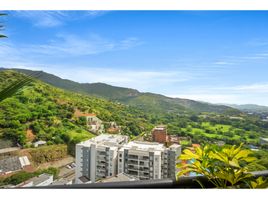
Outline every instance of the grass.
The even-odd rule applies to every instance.
[[[76,138],[76,139],[81,141],[91,139],[91,138],[95,137],[95,135],[83,129],[78,129],[80,130],[74,130],[68,131],[66,134],[71,138],[69,139],[73,139]]]

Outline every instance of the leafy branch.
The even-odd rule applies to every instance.
[[[31,82],[36,78],[38,78],[41,74],[43,72],[34,72],[28,75],[24,75],[16,80],[16,81],[8,86],[2,90],[0,92],[0,102],[12,96],[20,89],[27,85]]]
[[[0,33],[0,38],[6,38],[8,36],[1,34]],[[0,24],[0,30],[1,32],[4,28],[4,25]],[[8,14],[0,13],[0,18],[2,16],[6,16]]]
[[[178,158],[187,162],[187,164],[178,163],[177,167],[181,170],[178,174],[178,178],[191,172],[206,176],[212,184],[213,184],[218,188],[237,188],[244,187],[245,183],[249,188],[263,188],[264,186],[268,187],[268,183],[267,180],[259,179],[255,180],[252,174],[247,170],[247,165],[255,161],[256,159],[255,157],[251,157],[252,152],[246,149],[242,149],[243,143],[239,146],[225,147],[220,149],[216,149],[210,146],[206,146],[203,148],[199,147],[195,148],[195,152],[193,152],[188,149],[184,150],[184,153]]]

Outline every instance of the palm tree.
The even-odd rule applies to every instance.
[[[14,82],[12,83],[8,86],[2,90],[0,92],[0,102],[12,96],[16,93],[22,88],[30,83],[40,76],[43,73],[40,71],[38,72],[34,72],[28,75],[24,75],[19,78]]]
[[[41,74],[41,72],[33,72],[33,73],[29,75],[25,75],[19,78],[14,82],[12,83],[8,86],[2,90],[0,92],[0,102],[7,98],[12,96],[13,95],[19,90],[31,82],[36,78],[40,76]],[[0,26],[0,31],[3,30],[4,27],[1,23]],[[7,36],[0,34],[0,38],[6,38]],[[8,14],[0,13],[0,18],[1,16],[5,16]]]
[[[8,37],[2,34],[0,34],[0,38],[5,38]],[[4,27],[1,23],[0,26],[0,31],[3,30]],[[3,16],[5,16],[7,14],[1,13],[0,12],[0,17]]]

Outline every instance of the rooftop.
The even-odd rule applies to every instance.
[[[31,182],[32,182],[33,187],[34,186],[38,186],[39,184],[44,182],[45,181],[50,179],[52,175],[53,178],[53,175],[44,173],[40,175],[32,178],[23,183],[23,185],[27,184]]]
[[[132,141],[128,143],[123,146],[124,149],[128,149],[144,151],[161,151],[165,149],[164,145],[156,142],[148,142],[136,141]]]
[[[15,157],[10,157],[0,160],[0,173],[3,173],[15,171],[22,169],[22,166],[20,160],[18,156],[13,156]]]
[[[98,136],[89,140],[79,143],[79,145],[88,146],[90,146],[92,144],[102,145],[109,146],[117,146],[125,142],[127,142],[128,138],[128,136],[122,135],[118,135],[112,134],[114,135],[108,134],[102,134]]]
[[[107,178],[100,181],[101,182],[118,182],[127,181],[131,181],[138,180],[134,177],[133,177],[130,175],[123,173],[121,173],[117,175],[116,176]]]

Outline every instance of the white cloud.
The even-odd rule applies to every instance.
[[[260,93],[268,93],[268,83],[253,83],[255,84],[243,85],[235,86],[228,88],[235,91],[243,92]]]
[[[27,46],[23,49],[29,53],[33,53],[41,55],[47,55],[60,57],[71,56],[82,56],[102,53],[112,51],[125,50],[143,44],[138,38],[131,37],[116,41],[103,38],[99,35],[93,34],[86,36],[80,36],[68,34],[60,34],[54,39],[45,44],[33,45]]]
[[[14,13],[14,17],[15,16],[27,19],[32,22],[34,26],[43,27],[53,27],[57,26],[62,25],[66,17],[66,13],[62,11],[18,11]]]
[[[16,17],[18,17],[26,19],[31,22],[34,26],[41,27],[49,28],[52,27],[56,27],[64,24],[68,21],[72,21],[77,20],[83,18],[87,18],[91,19],[102,16],[109,12],[110,11],[97,11],[91,10],[93,11],[18,11],[10,13],[12,14]]]
[[[187,81],[191,79],[190,75],[182,72],[174,71],[150,71],[121,69],[101,68],[89,68],[91,67],[77,68],[73,69],[68,67],[65,71],[60,68],[52,68],[45,70],[64,78],[74,80],[81,83],[89,83],[100,82],[118,86],[133,88],[138,89],[142,91],[148,91],[148,89],[156,87],[170,84],[174,84]]]
[[[105,52],[126,50],[144,44],[141,40],[135,37],[130,37],[124,38],[120,40],[113,40],[104,38],[96,34],[81,35],[65,34],[58,34],[55,38],[51,39],[47,42],[39,44],[30,45],[24,44],[18,44],[16,45],[10,42],[8,43],[3,43],[0,47],[0,56],[7,60],[7,56],[13,56],[13,60],[21,60],[29,59],[32,57],[43,57],[45,58],[49,56],[49,58],[53,57],[56,58],[60,57],[79,56],[83,56],[103,53]]]
[[[216,65],[234,65],[234,63],[232,62],[220,61],[218,61],[211,64]]]

